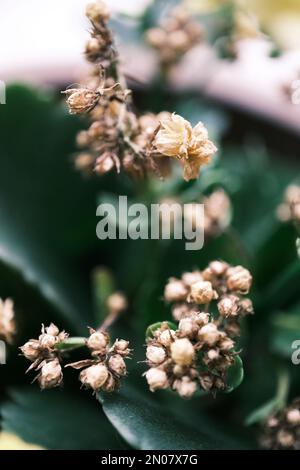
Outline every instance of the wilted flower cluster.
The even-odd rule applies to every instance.
[[[63,331],[61,333],[59,329],[52,323],[47,327],[42,326],[41,334],[38,339],[32,339],[27,342],[20,348],[25,358],[32,362],[31,366],[28,368],[27,372],[34,369],[39,372],[34,381],[38,380],[41,389],[47,389],[56,387],[62,384],[63,376],[61,362],[61,354],[56,348],[57,345],[68,338],[68,334]]]
[[[230,224],[231,218],[231,202],[226,192],[222,189],[217,189],[207,196],[203,197],[200,201],[204,206],[204,233],[206,237],[215,236],[224,232]],[[197,229],[197,220],[191,205],[185,205],[185,218],[189,220],[194,231]]]
[[[160,26],[149,29],[146,33],[146,42],[157,51],[162,66],[167,68],[176,63],[191,49],[200,42],[203,37],[203,30],[200,24],[192,18],[185,8],[181,6],[178,6],[171,10],[168,16],[161,21]]]
[[[291,404],[283,410],[269,417],[264,424],[263,434],[261,435],[260,442],[261,446],[266,449],[280,450],[300,450],[300,399],[296,399]]]
[[[300,185],[293,184],[288,186],[285,192],[284,196],[284,200],[277,209],[277,214],[279,219],[284,222],[292,221],[296,223],[300,223]]]
[[[126,81],[120,69],[111,31],[108,27],[109,14],[104,2],[100,1],[88,5],[86,13],[92,25],[91,38],[87,44],[85,53],[88,61],[94,64],[88,83],[86,87],[68,89],[64,92],[67,96],[67,103],[72,114],[89,113],[90,121],[90,127],[86,130],[79,133],[77,137],[77,144],[81,151],[76,156],[75,165],[78,170],[87,173],[94,172],[101,175],[114,170],[118,172],[122,169],[130,175],[138,179],[149,173],[154,173],[161,177],[168,175],[170,168],[170,157],[174,157],[180,160],[184,168],[184,178],[188,180],[198,177],[200,167],[209,162],[211,155],[216,152],[216,148],[208,138],[207,130],[201,122],[193,128],[189,122],[179,116],[165,112],[155,115],[149,113],[139,117],[131,110],[130,90],[127,89]]]
[[[9,343],[11,343],[16,332],[15,316],[14,309],[14,305],[12,299],[6,299],[4,302],[0,297],[0,337]]]
[[[109,392],[116,390],[119,386],[121,378],[125,376],[127,372],[126,364],[124,359],[128,358],[130,354],[129,342],[125,340],[116,340],[112,346],[110,346],[110,338],[108,333],[102,330],[96,331],[90,328],[90,335],[86,342],[86,344],[91,353],[92,358],[69,364],[65,367],[71,367],[75,369],[84,369],[80,372],[79,379],[84,386],[91,389],[96,392],[102,390]]]
[[[146,356],[149,369],[146,373],[146,379],[151,390],[170,388],[177,391],[180,396],[188,398],[194,394],[198,388],[215,393],[219,390],[226,390],[226,377],[229,367],[234,364],[236,355],[234,338],[240,334],[239,318],[254,312],[250,298],[243,298],[249,292],[252,282],[252,277],[249,271],[241,266],[231,266],[222,261],[214,261],[203,271],[185,272],[180,279],[170,278],[165,288],[164,297],[166,301],[172,303],[172,313],[175,321],[178,322],[177,329],[170,328],[168,322],[163,322],[148,340]],[[212,313],[212,302],[216,302],[218,314]]]

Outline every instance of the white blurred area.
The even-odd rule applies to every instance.
[[[87,66],[83,54],[84,45],[87,38],[89,26],[84,14],[86,5],[90,0],[0,0],[0,79],[6,82],[19,81],[43,85],[59,83],[71,83],[80,80]],[[208,95],[247,109],[291,128],[300,134],[300,105],[293,105],[281,90],[284,85],[288,87],[294,80],[300,78],[300,50],[296,48],[287,51],[278,59],[268,58],[268,46],[264,41],[254,40],[241,43],[239,59],[232,62],[218,60],[211,49],[203,45],[189,52],[174,72],[171,81],[172,86],[179,88],[193,87],[205,89]],[[155,57],[152,51],[141,44],[121,47],[122,62],[128,74],[143,82],[150,80],[155,64]],[[105,0],[113,12],[139,14],[151,0]]]
[[[85,8],[89,0],[0,0],[0,79],[6,81],[26,81],[38,83],[49,83],[66,79],[66,77],[75,77],[84,64],[83,51],[85,41],[88,36],[88,23],[84,16]],[[137,14],[146,7],[150,0],[107,0],[106,2],[113,12],[121,12],[129,14]]]

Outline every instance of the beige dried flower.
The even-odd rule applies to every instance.
[[[186,300],[188,294],[188,290],[184,283],[182,281],[175,278],[170,278],[166,286],[165,287],[164,293],[164,297],[167,302],[179,302],[185,300]]]
[[[241,266],[229,267],[226,274],[227,285],[230,290],[243,294],[247,294],[251,288],[252,282],[252,276],[248,270]]]
[[[237,296],[231,295],[227,295],[222,298],[218,303],[217,307],[219,312],[221,316],[226,318],[229,317],[234,317],[238,315],[238,311],[239,305],[238,306],[239,299]]]
[[[106,366],[102,364],[95,364],[81,371],[79,378],[82,384],[89,388],[90,388],[96,392],[100,390],[104,385],[107,380],[108,380],[109,374],[108,370]]]
[[[96,352],[96,354],[101,355],[105,354],[109,343],[109,336],[106,332],[102,331],[96,331],[92,329],[90,329],[90,335],[86,342],[87,346],[91,351]]]
[[[11,343],[16,333],[16,327],[15,318],[14,305],[12,299],[6,299],[4,302],[0,297],[0,337],[7,341],[9,343]]]
[[[207,304],[218,297],[217,293],[214,290],[211,283],[208,281],[199,281],[191,285],[191,291],[189,295],[188,300],[190,302],[194,302],[198,304]]]
[[[127,371],[125,362],[121,354],[114,354],[109,358],[108,362],[108,366],[111,372],[120,377],[126,375]]]
[[[222,334],[214,323],[210,322],[202,327],[199,331],[198,336],[199,339],[209,346],[213,346],[218,342],[222,335]]]
[[[163,156],[175,157],[182,161],[184,169],[184,178],[187,182],[191,179],[195,179],[199,176],[200,167],[209,162],[212,156],[217,150],[214,144],[208,139],[208,132],[204,125],[200,121],[193,129],[190,123],[180,116],[173,113],[169,118],[162,120],[160,128],[155,137],[153,144],[157,151]]]
[[[96,2],[90,3],[87,5],[86,10],[86,15],[92,22],[107,21],[109,20],[110,15],[109,10],[105,2],[101,0],[97,0]]]
[[[173,387],[178,393],[182,398],[189,398],[194,395],[197,389],[197,384],[195,381],[191,380],[189,376],[185,376],[175,381]]]
[[[115,313],[117,314],[122,312],[127,309],[128,305],[125,295],[120,292],[117,292],[110,295],[107,300],[106,303],[108,310],[111,313]]]
[[[164,348],[159,346],[150,345],[147,347],[146,356],[148,361],[154,365],[158,365],[162,363],[166,358],[166,352]]]
[[[149,387],[151,391],[154,391],[158,389],[164,389],[168,387],[169,385],[167,375],[165,371],[158,368],[150,368],[145,374],[146,379],[148,383]]]
[[[46,363],[42,366],[41,371],[37,378],[39,383],[42,390],[46,389],[50,389],[61,385],[63,378],[62,369],[59,360],[56,358]]]
[[[67,104],[69,108],[70,114],[80,114],[87,113],[93,109],[97,104],[100,98],[100,93],[86,88],[81,88],[77,89],[73,88],[72,89],[68,89],[61,93],[67,94]]]
[[[186,338],[181,338],[183,339],[178,339],[174,341],[171,345],[171,356],[174,362],[179,365],[183,366],[187,366],[191,365],[195,357],[195,351],[192,343]]]

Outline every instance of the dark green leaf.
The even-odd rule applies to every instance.
[[[90,450],[94,449],[101,450],[120,449],[122,443],[118,441],[116,433],[103,414],[96,401],[91,397],[85,397],[84,392],[76,394],[65,389],[63,391],[55,390],[41,392],[36,386],[10,389],[9,398],[1,407],[2,419],[2,426],[4,431],[13,432],[26,441],[35,443],[52,450],[78,450],[83,449]]]

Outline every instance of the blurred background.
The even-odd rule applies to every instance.
[[[230,63],[219,60],[211,48],[201,45],[189,53],[179,68],[173,71],[171,82],[173,87],[182,88],[192,87],[201,88],[205,85],[205,92],[210,96],[253,111],[292,129],[299,131],[300,106],[293,106],[282,92],[282,88],[290,86],[298,77],[300,66],[300,3],[296,0],[267,0],[263,2],[256,0],[234,0],[233,3],[257,18],[260,29],[269,36],[280,51],[280,56],[274,60],[269,53],[273,46],[267,36],[253,39],[240,41],[238,60]],[[88,36],[88,24],[83,14],[87,2],[83,0],[45,0],[42,9],[39,0],[1,0],[0,37],[0,78],[6,82],[17,81],[24,81],[41,85],[76,82],[86,68],[83,52],[83,45]],[[134,77],[146,84],[154,74],[155,54],[145,44],[142,37],[134,33],[141,17],[152,0],[133,0],[126,2],[119,0],[108,0],[108,4],[112,10],[115,21],[114,29],[119,33],[119,43],[125,68],[129,75]],[[219,8],[231,2],[224,0],[187,0],[183,2],[196,14],[208,17]],[[157,4],[162,12],[168,8],[168,1],[158,0]]]

